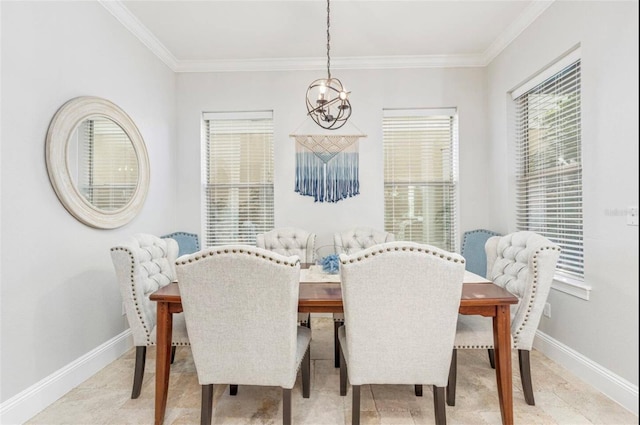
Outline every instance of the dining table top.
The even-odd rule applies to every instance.
[[[339,274],[333,275],[319,271],[314,266],[303,263],[301,270],[299,296],[299,305],[301,312],[316,305],[321,305],[326,308],[329,304],[341,310],[342,306],[342,295]],[[503,304],[516,304],[519,299],[505,289],[478,275],[465,271],[462,290],[460,307]],[[178,282],[174,281],[151,294],[150,299],[154,301],[162,301],[172,303],[181,303],[181,299]]]

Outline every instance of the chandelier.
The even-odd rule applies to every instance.
[[[340,128],[346,123],[351,114],[352,109],[348,98],[350,93],[346,91],[340,80],[332,77],[330,67],[330,7],[329,0],[327,0],[327,78],[318,79],[312,82],[307,90],[306,97],[306,102],[308,114],[314,121],[317,124],[323,128],[333,130]]]

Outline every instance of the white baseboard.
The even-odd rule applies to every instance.
[[[633,384],[609,370],[596,363],[579,353],[542,332],[538,330],[534,342],[534,347],[555,362],[564,367],[579,378],[592,386],[634,414],[638,416],[638,386]]]
[[[128,329],[120,334],[62,368],[6,401],[0,405],[0,423],[4,425],[13,425],[22,424],[34,416],[71,390],[118,358],[133,346],[132,331]]]
[[[0,422],[4,425],[13,425],[22,424],[119,357],[132,347],[133,343],[130,330],[127,330],[8,400],[0,405]],[[534,347],[545,355],[631,412],[638,416],[638,386],[631,383],[542,332],[537,331]]]

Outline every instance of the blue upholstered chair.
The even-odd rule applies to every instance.
[[[173,239],[177,242],[179,247],[179,251],[178,256],[194,253],[200,250],[199,238],[197,234],[184,232],[174,232],[160,237],[163,238],[169,238]]]
[[[486,278],[487,266],[487,259],[485,251],[485,245],[488,239],[493,236],[500,236],[500,234],[489,230],[481,229],[464,232],[462,245],[461,254],[465,259],[466,263],[466,270]]]

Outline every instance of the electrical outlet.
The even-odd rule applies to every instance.
[[[638,215],[639,213],[637,205],[636,207],[629,207],[627,210],[627,225],[632,226],[638,226],[639,224],[639,219]]]
[[[543,315],[548,318],[551,318],[551,308],[550,303],[545,303],[545,305],[543,311]]]
[[[121,312],[122,316],[126,315],[125,303],[123,301],[122,304],[122,310]]]

